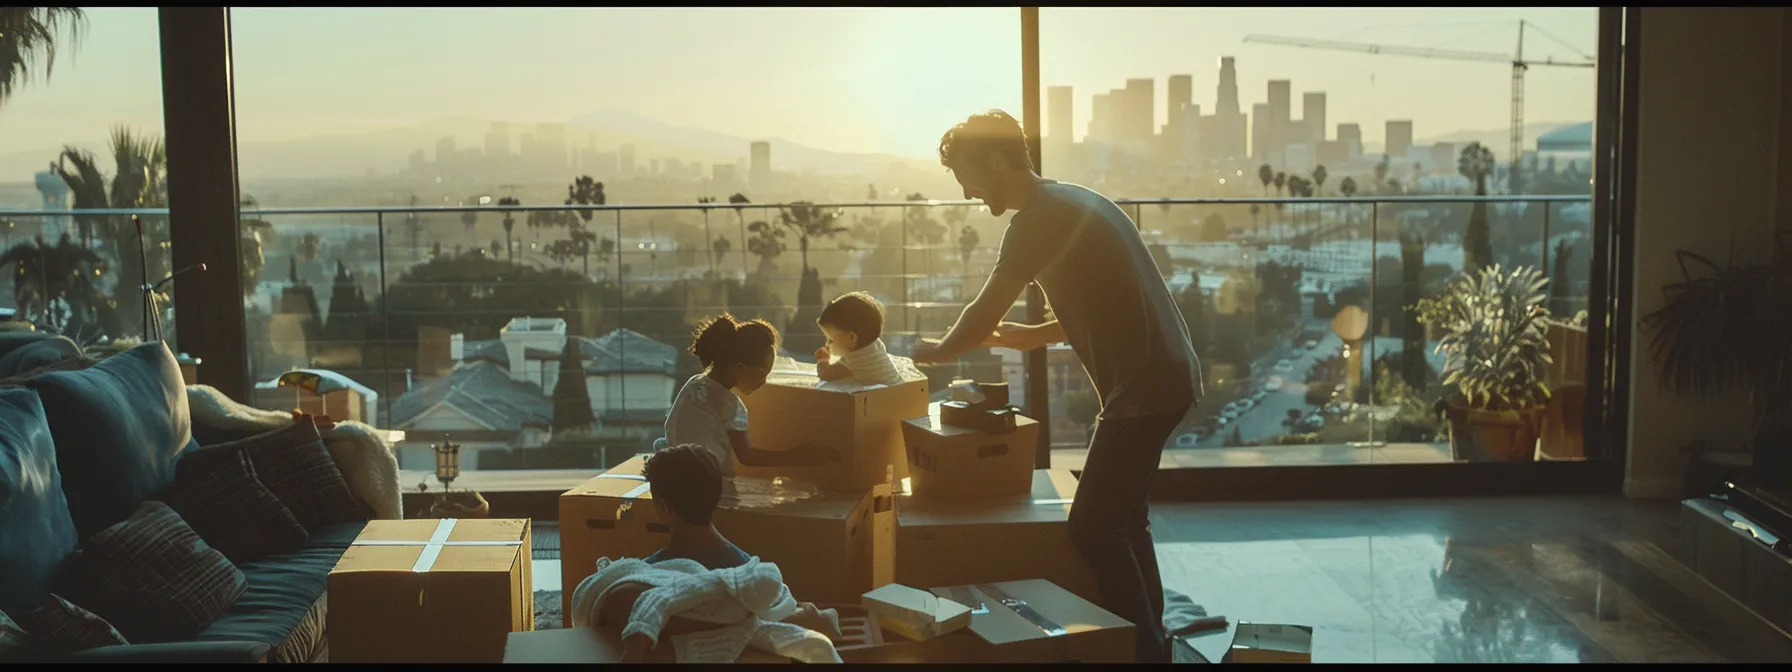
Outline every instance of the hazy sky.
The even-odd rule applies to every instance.
[[[630,108],[663,121],[751,137],[778,137],[825,149],[930,156],[943,129],[973,111],[1001,106],[1020,116],[1019,10],[1015,8],[746,8],[298,9],[240,8],[232,10],[239,142],[255,142],[381,130],[452,116],[525,122],[562,121],[608,107]],[[1220,55],[1237,56],[1243,111],[1263,100],[1266,79],[1292,79],[1295,117],[1302,91],[1326,90],[1329,122],[1359,121],[1366,141],[1380,143],[1384,118],[1411,118],[1418,138],[1460,130],[1504,129],[1509,121],[1509,66],[1354,54],[1241,43],[1251,32],[1511,54],[1522,18],[1573,46],[1571,50],[1533,31],[1527,33],[1526,55],[1562,59],[1597,52],[1595,8],[1437,9],[1395,8],[1124,9],[1120,8],[1046,8],[1041,10],[1042,83],[1075,87],[1075,132],[1086,131],[1091,94],[1123,86],[1126,77],[1156,77],[1157,123],[1162,124],[1167,75],[1193,74],[1196,103],[1212,111]],[[23,86],[0,112],[0,155],[77,143],[97,149],[113,123],[160,130],[162,109],[155,8],[93,9],[81,48],[62,52],[52,82]],[[1535,67],[1528,73],[1527,118],[1531,122],[1591,120],[1595,105],[1593,69]]]

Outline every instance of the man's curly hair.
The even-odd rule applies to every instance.
[[[942,136],[939,147],[941,164],[951,170],[958,166],[984,165],[989,154],[993,153],[1003,157],[1011,167],[1033,169],[1027,146],[1027,137],[1020,123],[1005,111],[993,109],[986,112],[971,115],[967,120],[956,125]]]

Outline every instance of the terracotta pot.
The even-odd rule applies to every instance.
[[[478,492],[465,491],[441,494],[434,499],[429,510],[429,515],[436,518],[479,519],[488,517],[490,510],[489,504]]]
[[[1495,461],[1510,462],[1527,462],[1534,461],[1544,410],[1542,406],[1519,410],[1493,411],[1469,408],[1462,405],[1459,399],[1449,404],[1446,413],[1451,429],[1450,443],[1453,459],[1460,461],[1481,462]]]

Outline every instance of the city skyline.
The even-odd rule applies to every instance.
[[[563,121],[595,109],[621,106],[662,121],[756,139],[778,139],[839,152],[928,158],[941,130],[973,111],[995,106],[1019,114],[1019,41],[1012,8],[856,10],[830,9],[581,10],[318,10],[242,9],[234,11],[239,142],[245,145],[394,128],[454,115],[524,125]],[[1246,115],[1270,79],[1295,79],[1305,91],[1326,91],[1330,119],[1360,123],[1365,144],[1377,145],[1389,118],[1414,119],[1425,134],[1500,128],[1508,115],[1506,67],[1323,52],[1242,43],[1243,35],[1257,32],[1429,46],[1505,51],[1521,17],[1590,51],[1594,9],[1534,8],[1495,10],[1158,10],[1047,8],[1042,10],[1042,84],[1093,92],[1130,79],[1164,80],[1187,73],[1195,104],[1212,113],[1220,55],[1237,57],[1239,104]],[[81,47],[60,59],[54,80],[25,87],[0,115],[0,156],[70,144],[96,149],[114,123],[160,131],[160,80],[155,11],[150,9],[94,9]],[[1591,118],[1594,98],[1590,72],[1533,74],[1526,94],[1530,120],[1569,122]],[[565,77],[531,65],[558,62],[619,62],[617,55],[666,52],[663,35],[677,35],[694,45],[661,59],[630,60],[627,67],[592,67],[586,86],[553,85],[543,78]],[[556,38],[597,23],[616,35],[590,44]],[[1153,85],[1153,128],[1163,126],[1170,86]],[[475,54],[452,52],[443,36],[477,34]],[[1566,56],[1571,52],[1534,39],[1527,56]],[[823,66],[800,74],[772,64],[790,57]],[[489,29],[494,24],[541,26],[524,38]],[[1089,119],[1091,99],[1078,94],[1072,115]],[[316,51],[314,35],[332,35],[333,50]],[[291,59],[292,49],[313,49],[316,58]],[[369,70],[363,63],[383,58],[391,67]],[[1424,95],[1408,95],[1416,80],[1427,82]],[[931,95],[900,95],[919,83]],[[253,173],[255,156],[243,156],[244,169]],[[807,35],[797,46],[777,37]],[[343,166],[343,174],[359,173],[364,166]]]

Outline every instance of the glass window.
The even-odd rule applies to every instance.
[[[1242,466],[1583,458],[1578,425],[1584,378],[1584,312],[1591,251],[1590,175],[1597,9],[1591,8],[1362,9],[1328,8],[1196,9],[1043,8],[1040,25],[1045,175],[1080,182],[1122,203],[1139,226],[1174,294],[1204,367],[1207,396],[1166,446],[1165,466]],[[1420,301],[1446,297],[1457,273],[1493,265],[1536,270],[1548,279],[1541,305],[1552,313],[1532,334],[1556,361],[1540,368],[1553,398],[1517,400],[1516,420],[1465,411],[1460,386],[1441,383],[1449,358],[1436,347],[1449,329],[1423,325]],[[1053,352],[1054,467],[1079,466],[1099,403],[1073,356]],[[1523,30],[1522,122],[1515,131],[1512,57]],[[1522,427],[1509,442],[1492,440],[1499,427]],[[1492,326],[1483,321],[1458,325],[1480,337]],[[1130,199],[1217,199],[1164,205]]]
[[[769,320],[784,333],[784,354],[808,362],[823,342],[814,321],[823,302],[847,291],[868,290],[886,305],[885,339],[892,352],[905,353],[916,332],[942,332],[991,264],[1004,223],[973,207],[928,204],[962,195],[935,155],[940,134],[971,113],[994,107],[1021,114],[1018,15],[1013,8],[937,9],[239,9],[232,12],[239,162],[246,203],[243,236],[257,238],[264,270],[247,289],[252,372],[270,408],[310,402],[406,432],[400,467],[427,471],[430,444],[453,437],[466,469],[589,468],[613,464],[651,445],[678,388],[701,368],[687,350],[695,323],[719,312]],[[298,366],[341,372],[357,395],[339,407],[271,382]],[[939,387],[956,375],[1002,376],[1002,357],[987,352],[932,372]]]
[[[20,8],[0,8],[0,29],[32,37],[33,48],[10,53],[0,50],[0,72],[10,73],[0,88],[0,241],[0,305],[13,321],[29,322],[37,330],[64,334],[98,355],[159,335],[175,346],[171,283],[159,284],[173,272],[169,235],[158,22],[155,8]],[[157,288],[147,296],[140,288],[147,283]],[[70,210],[108,211],[74,214]]]

